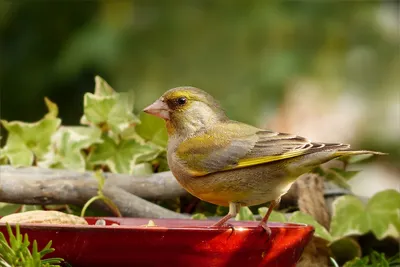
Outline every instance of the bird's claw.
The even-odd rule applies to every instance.
[[[235,229],[233,225],[234,224],[229,223],[225,223],[221,225],[212,225],[211,228],[228,228],[228,227],[232,229],[233,232]]]
[[[272,233],[270,228],[268,227],[266,223],[260,223],[259,226],[260,227],[265,231],[268,236],[269,239],[271,237],[271,233]]]

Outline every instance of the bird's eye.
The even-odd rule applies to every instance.
[[[177,103],[180,105],[182,105],[186,104],[187,100],[185,97],[181,97],[177,99]]]

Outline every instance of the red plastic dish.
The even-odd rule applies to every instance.
[[[232,222],[236,230],[229,228],[209,228],[212,222],[208,221],[188,220],[154,219],[156,227],[146,227],[149,219],[125,218],[86,218],[90,225],[86,226],[26,224],[20,225],[21,233],[28,233],[30,240],[37,239],[40,249],[52,239],[55,251],[48,256],[53,257],[61,257],[74,267],[87,266],[190,266],[202,267],[221,266],[245,266],[288,267],[295,266],[304,248],[311,238],[314,230],[310,225],[269,223],[272,233],[269,240],[265,231],[258,227],[256,222]],[[94,225],[97,219],[104,219],[108,225],[104,226]],[[7,231],[4,224],[0,224],[0,229],[5,235]],[[119,226],[109,226],[114,223]]]

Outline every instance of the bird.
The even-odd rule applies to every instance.
[[[217,100],[208,93],[195,87],[184,86],[170,89],[154,102],[142,111],[165,120],[168,135],[167,154],[168,165],[172,173],[183,188],[196,197],[204,201],[229,208],[229,213],[212,226],[217,227],[222,227],[229,225],[228,220],[236,216],[241,207],[257,205],[270,202],[268,211],[259,224],[266,232],[271,233],[267,223],[273,209],[299,176],[312,170],[322,164],[331,160],[345,156],[365,154],[376,154],[380,155],[385,153],[363,150],[351,150],[349,144],[313,142],[305,138],[294,134],[284,133],[262,129],[240,122],[229,119]]]

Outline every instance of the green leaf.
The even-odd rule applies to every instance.
[[[33,152],[28,148],[24,142],[19,136],[14,134],[10,134],[7,139],[7,143],[3,149],[2,150],[2,155],[9,160],[10,164],[17,167],[22,166],[30,166],[33,164],[34,156]],[[3,124],[4,126],[4,121]]]
[[[0,232],[0,266],[15,266],[38,267],[53,267],[60,266],[59,264],[64,260],[60,258],[48,258],[44,260],[41,259],[43,256],[54,251],[51,247],[51,241],[47,244],[43,250],[39,252],[38,247],[36,240],[33,241],[32,249],[29,249],[30,243],[27,233],[23,236],[20,231],[19,224],[15,225],[15,235],[8,222],[6,226],[9,237],[9,241],[6,240],[3,233]]]
[[[163,156],[167,153],[162,153],[154,162],[154,163],[157,167],[157,172],[169,171],[169,168],[166,156]]]
[[[150,165],[150,163],[163,153],[165,153],[164,149],[157,146],[152,145],[148,144],[144,144],[142,145],[136,149],[134,158],[132,162],[133,166],[132,167],[133,169],[132,174],[139,175],[143,175],[152,174],[153,172],[153,168],[151,163]]]
[[[336,239],[346,236],[357,235],[362,235],[370,231],[380,240],[387,237],[400,238],[400,193],[394,190],[386,190],[376,194],[371,198],[366,206],[357,198],[353,196],[343,196],[335,200],[332,205],[333,207],[333,213],[331,225],[331,230],[332,236]]]
[[[295,211],[292,215],[289,220],[289,222],[297,223],[301,223],[313,226],[315,229],[314,236],[321,238],[330,242],[332,241],[332,237],[331,235],[326,228],[319,224],[312,216],[299,211]]]
[[[117,173],[132,173],[134,165],[137,163],[137,158],[142,156],[153,151],[148,145],[143,145],[135,140],[122,140],[118,143],[111,138],[105,135],[103,138],[103,143],[94,145],[92,150],[88,157],[88,162],[91,164],[103,164],[108,166],[112,172]]]
[[[148,175],[153,173],[153,169],[151,164],[147,162],[142,162],[144,163],[134,164],[132,171],[132,175],[135,176],[143,176]]]
[[[99,126],[108,122],[108,116],[112,109],[117,103],[117,96],[115,95],[105,96],[101,96],[90,93],[86,93],[84,96],[84,114],[81,120],[81,124],[91,124]]]
[[[75,126],[71,127],[61,127],[54,135],[52,139],[53,141],[53,145],[51,151],[45,155],[44,160],[37,164],[42,167],[63,168],[81,171],[85,171],[85,158],[82,150],[90,147],[91,145],[102,142],[100,129],[94,127]]]
[[[141,123],[140,124],[136,126],[136,131],[144,140],[149,141],[162,147],[166,147],[168,138],[168,135],[166,130],[165,123],[162,119],[150,115],[145,113],[141,113],[140,118]]]
[[[58,115],[59,109],[58,111],[58,106],[49,99],[46,96],[45,98],[45,103],[48,109],[48,113],[46,114],[44,118],[49,119],[56,119]]]
[[[21,208],[21,204],[16,204],[6,203],[0,202],[0,215],[1,217],[4,216],[14,213],[19,209]]]
[[[339,239],[346,236],[357,235],[361,235],[366,233],[370,230],[370,226],[368,224],[368,217],[365,211],[364,205],[361,200],[354,196],[349,195],[345,195],[336,199],[332,204],[332,210],[331,233],[334,239]]]
[[[4,149],[0,147],[0,165],[4,165],[8,164],[8,160],[4,152]],[[0,135],[0,139],[1,141],[1,137]]]
[[[352,260],[347,262],[344,266],[345,267],[389,267],[394,266],[392,267],[399,266],[400,264],[400,259],[398,254],[391,258],[387,259],[384,253],[379,253],[375,251],[374,250],[371,254],[366,256],[362,258],[357,257]]]
[[[257,219],[255,219],[253,214],[251,210],[247,207],[241,207],[238,214],[236,216],[235,220],[240,221],[254,221]]]
[[[115,93],[113,89],[104,79],[97,75],[95,77],[95,95],[102,96],[110,96],[114,94]]]
[[[197,214],[193,214],[191,217],[192,219],[197,220],[207,220],[207,217],[202,213],[195,213]]]
[[[400,252],[397,253],[388,259],[390,266],[400,266]]]
[[[217,208],[215,214],[218,216],[224,216],[229,212],[229,208],[224,206],[217,206]]]
[[[2,153],[8,158],[13,166],[28,166],[32,165],[35,156],[39,160],[43,158],[43,157],[49,150],[52,135],[55,133],[61,122],[61,119],[43,119],[34,123],[26,123],[17,121],[9,122],[2,120],[1,122],[9,134],[7,141]]]
[[[346,263],[343,267],[364,267],[368,266],[369,261],[368,257],[363,257],[365,258],[356,258]]]
[[[153,146],[149,144],[143,144],[136,150],[135,163],[149,162],[155,160],[161,153],[165,152],[165,150],[161,148]]]
[[[36,210],[43,210],[42,206],[40,205],[22,205],[20,212],[24,212]]]
[[[400,194],[398,191],[391,189],[393,190],[386,190],[378,193],[373,196],[369,201],[366,208],[366,212],[369,217],[372,231],[377,238],[381,240],[387,237],[400,238]]]
[[[375,251],[373,251],[370,255],[370,260],[372,265],[374,266],[385,267],[389,267],[389,263],[387,259],[386,258],[384,253],[379,253]]]
[[[274,211],[274,209],[271,213],[268,221],[273,222],[280,222],[284,223],[288,221],[287,220],[285,214],[281,213],[282,212]],[[268,210],[268,208],[266,207],[260,207],[258,210],[259,215],[262,217],[264,217],[266,214]]]
[[[130,129],[140,122],[138,118],[133,113],[134,98],[132,93],[117,93],[103,80],[98,75],[95,79],[96,85],[94,94],[90,93],[86,93],[84,96],[84,114],[81,119],[81,124],[95,125],[101,128],[105,131],[111,130],[115,134],[119,134]]]
[[[362,253],[361,247],[360,246],[357,241],[352,238],[348,237],[346,237],[335,241],[329,245],[329,247],[336,261],[340,263],[344,263],[357,257],[361,257]]]
[[[132,93],[119,93],[118,96],[116,105],[113,107],[108,115],[108,120],[107,122],[113,132],[118,134],[128,130],[135,126],[141,121],[133,114],[134,98]]]

